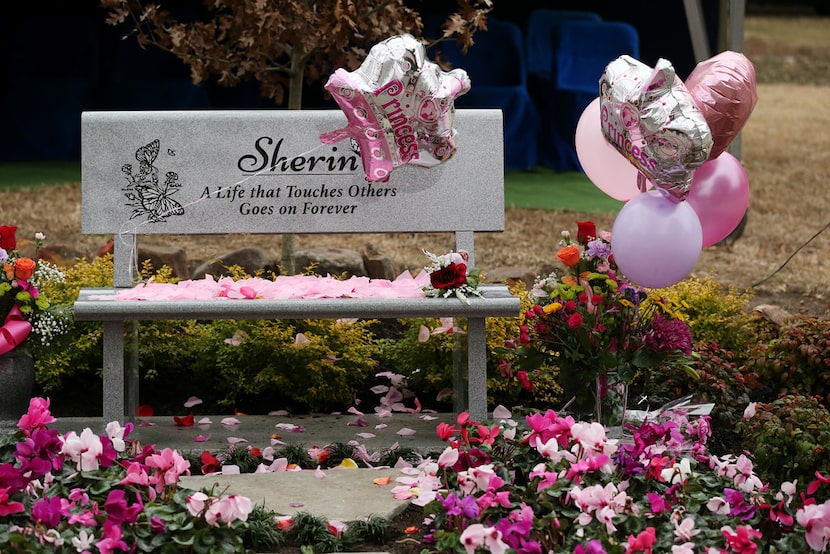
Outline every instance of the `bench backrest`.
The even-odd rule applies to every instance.
[[[452,232],[472,251],[472,232],[504,230],[504,186],[502,113],[497,110],[458,110],[455,121],[457,152],[451,160],[430,169],[407,165],[395,169],[386,183],[367,183],[361,159],[348,139],[333,145],[321,143],[319,134],[344,127],[347,121],[340,110],[252,111],[196,111],[86,112],[82,114],[82,227],[83,233],[125,235],[116,242],[116,277],[118,286],[130,286],[119,278],[119,243],[132,242],[133,235],[158,234]]]

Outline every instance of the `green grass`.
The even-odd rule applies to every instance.
[[[43,185],[57,185],[81,181],[80,163],[76,162],[9,162],[0,164],[0,190],[10,190]]]
[[[593,185],[584,174],[577,172],[558,173],[544,168],[539,168],[533,171],[507,171],[505,177],[505,207],[576,211],[593,213],[604,212],[616,212],[621,208],[622,203],[610,197]],[[0,191],[49,185],[56,185],[80,181],[80,164],[72,162],[21,162],[17,163],[0,163]]]
[[[606,212],[616,212],[622,207],[623,203],[609,196],[598,188],[582,172],[563,172],[559,173],[546,169],[538,168],[531,172],[507,171],[505,177],[505,207],[576,211],[593,213]]]

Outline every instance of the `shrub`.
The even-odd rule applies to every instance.
[[[416,391],[432,408],[451,408],[451,395],[447,393],[453,389],[454,362],[462,358],[466,349],[466,318],[410,318],[398,321],[401,326],[394,335],[381,339],[381,365],[405,376],[408,388]],[[518,333],[518,318],[488,318],[486,323],[488,375],[495,376],[502,357],[496,351],[508,337]],[[488,404],[515,405],[519,387],[499,386],[500,378],[491,377],[488,381]]]
[[[32,352],[35,362],[37,385],[45,392],[51,394],[64,388],[68,381],[81,381],[100,378],[102,363],[102,342],[103,326],[97,322],[78,322],[68,317],[66,332],[54,339],[49,346],[32,343]],[[44,284],[44,291],[54,304],[59,304],[69,308],[77,298],[81,287],[111,287],[113,271],[112,256],[108,255],[89,261],[81,259],[72,267],[64,270],[65,282],[52,282]]]
[[[830,442],[830,413],[818,398],[804,395],[782,395],[772,403],[756,403],[754,416],[742,421],[738,427],[743,439],[744,448],[755,456],[757,473],[765,481],[797,481],[802,489],[816,478],[816,471],[826,476],[830,473],[830,457],[826,451]]]
[[[377,366],[378,347],[369,328],[373,321],[346,323],[332,320],[217,320],[205,322],[185,321],[161,321],[144,323],[140,329],[140,361],[143,376],[150,386],[146,388],[154,402],[163,401],[170,384],[180,380],[193,390],[183,390],[180,385],[172,387],[180,397],[165,399],[170,403],[175,403],[192,394],[200,395],[209,406],[213,402],[221,408],[262,414],[277,407],[302,412],[326,412],[352,406],[355,397]]]
[[[661,296],[674,313],[688,324],[696,342],[715,342],[722,348],[730,351],[741,357],[745,357],[749,346],[755,342],[753,322],[746,309],[753,295],[749,290],[740,291],[734,286],[725,287],[708,275],[707,277],[690,277],[667,288],[661,289],[656,293]]]
[[[799,394],[820,397],[825,406],[830,406],[830,320],[803,316],[798,316],[795,320],[781,327],[777,338],[757,346],[752,361],[757,372],[766,386],[767,398],[774,398],[776,394]]]
[[[654,409],[670,401],[691,395],[694,403],[713,403],[712,417],[713,435],[709,443],[714,451],[723,451],[735,453],[738,439],[734,434],[735,425],[740,421],[745,407],[749,404],[754,390],[759,387],[757,375],[745,366],[737,363],[734,353],[720,347],[713,341],[696,343],[695,351],[694,372],[690,372],[681,366],[673,365],[664,365],[656,367],[648,374],[643,394],[647,399],[650,409]],[[643,409],[643,406],[631,406],[635,409]],[[635,399],[629,398],[629,406]]]

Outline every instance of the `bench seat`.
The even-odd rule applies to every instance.
[[[114,296],[118,289],[82,289],[74,306],[75,320],[83,321],[254,319],[310,319],[353,318],[370,319],[459,317],[466,318],[489,317],[516,317],[520,308],[520,300],[511,294],[505,285],[489,284],[480,286],[482,297],[471,297],[465,302],[455,298],[341,298],[297,299],[278,300],[268,299],[239,300],[235,299],[130,301],[104,299],[95,297]]]

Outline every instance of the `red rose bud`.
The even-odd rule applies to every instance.
[[[590,221],[584,222],[577,222],[577,239],[579,243],[585,245],[589,240],[597,238],[597,231],[595,223]]]
[[[441,269],[435,271],[430,274],[430,281],[433,287],[440,290],[446,290],[460,287],[466,284],[467,277],[466,274],[466,264],[452,263]]]
[[[8,251],[16,249],[16,236],[17,226],[10,226],[2,225],[0,228],[0,248]]]

